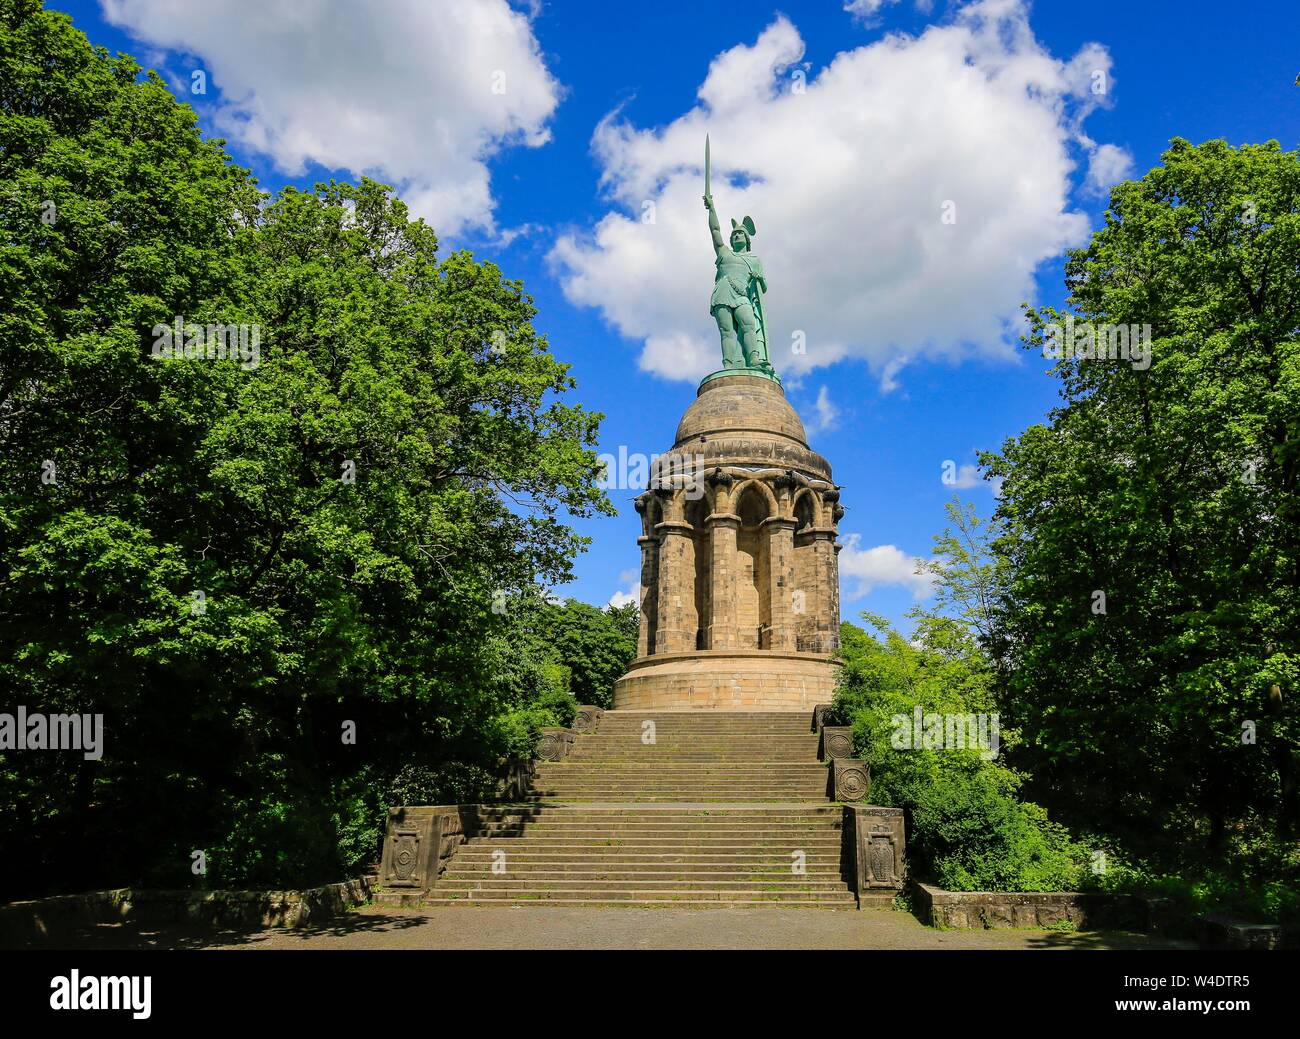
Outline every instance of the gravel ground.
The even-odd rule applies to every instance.
[[[529,906],[513,907],[460,907],[414,910],[368,906],[321,925],[292,930],[225,931],[147,928],[131,925],[104,926],[82,932],[75,941],[56,943],[62,948],[261,949],[946,949],[1153,949],[1195,946],[1128,932],[1052,932],[1036,930],[935,931],[905,912],[876,910],[772,909],[638,909]]]

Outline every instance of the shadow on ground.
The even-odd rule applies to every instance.
[[[382,937],[404,929],[419,928],[426,922],[421,916],[409,914],[350,912],[319,924],[296,928],[220,927],[165,923],[128,922],[85,926],[66,933],[57,934],[45,941],[28,943],[24,948],[60,950],[115,950],[134,949],[193,950],[215,948],[253,948],[273,940],[277,948],[293,948],[295,941],[305,948],[324,941],[327,947],[346,947],[348,939],[365,936],[370,939],[358,943],[372,947],[383,944]]]
[[[745,908],[651,909],[531,906],[451,907],[404,911],[369,905],[336,918],[300,928],[220,928],[134,922],[86,927],[44,943],[43,948],[74,950],[178,949],[487,949],[544,950],[567,949],[956,949],[1064,951],[1177,948],[1195,948],[1194,943],[1174,941],[1154,935],[1120,931],[1070,932],[1018,930],[941,931],[925,926],[909,913],[889,910]]]

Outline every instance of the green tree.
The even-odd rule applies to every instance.
[[[545,616],[543,636],[553,651],[554,659],[570,670],[570,688],[578,702],[608,708],[612,706],[614,682],[624,673],[635,656],[638,632],[638,613],[635,605],[602,609],[569,598],[562,604],[552,606]]]
[[[980,519],[972,503],[955,498],[944,506],[950,525],[934,539],[935,555],[920,564],[922,571],[934,577],[934,600],[928,613],[916,612],[916,616],[948,616],[960,621],[986,648],[996,641],[996,610],[1009,578],[1009,561],[996,553],[994,546],[1001,532],[997,522]]]
[[[1300,160],[1274,143],[1233,148],[1218,140],[1196,146],[1176,138],[1157,169],[1113,189],[1104,227],[1068,260],[1069,310],[1029,309],[1028,348],[1040,348],[1055,324],[1151,326],[1151,366],[1119,359],[1062,358],[1052,372],[1061,381],[1063,405],[984,461],[993,476],[1003,477],[998,551],[1012,577],[998,604],[997,643],[1008,664],[1001,704],[1024,734],[1014,760],[1032,774],[1036,795],[1171,859],[1200,862],[1257,854],[1260,836],[1288,843],[1297,823],[1297,687],[1300,676],[1300,247]]]
[[[6,848],[4,886],[18,892],[145,880],[188,881],[191,849],[210,849],[210,883],[304,883],[339,871],[338,833],[355,831],[355,812],[376,812],[384,775],[407,762],[491,764],[504,747],[498,719],[538,694],[541,662],[516,662],[517,620],[501,605],[535,586],[563,581],[582,542],[559,518],[612,511],[596,482],[596,416],[563,401],[575,384],[531,324],[535,307],[520,285],[463,252],[440,256],[436,236],[379,183],[331,184],[267,199],[154,75],[90,45],[66,18],[31,0],[0,0],[0,693],[5,709],[103,713],[107,732],[102,762],[70,754],[3,754],[0,763],[0,838]],[[179,316],[191,324],[246,324],[260,335],[257,358],[151,357],[159,330]],[[356,743],[341,739],[345,723],[355,723]]]
[[[914,876],[952,890],[1071,890],[1092,881],[1085,868],[1087,854],[1041,807],[1018,798],[1024,777],[1006,765],[1000,741],[1014,742],[1015,733],[1003,731],[985,752],[977,746],[942,747],[919,744],[914,727],[915,715],[959,717],[996,714],[992,700],[993,668],[962,621],[931,614],[916,614],[917,627],[910,641],[876,615],[863,614],[879,637],[845,621],[841,630],[841,651],[844,661],[834,706],[839,717],[853,726],[856,753],[872,767],[871,802],[906,810],[909,868]]]

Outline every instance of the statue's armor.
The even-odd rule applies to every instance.
[[[730,249],[719,250],[716,262],[716,273],[715,286],[710,299],[710,313],[717,305],[732,308],[750,304],[748,290],[751,276],[763,277],[762,265],[758,258],[749,252],[738,253]]]

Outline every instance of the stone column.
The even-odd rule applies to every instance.
[[[814,585],[813,600],[809,605],[815,623],[813,627],[822,644],[813,651],[827,653],[832,652],[833,639],[838,635],[839,620],[838,613],[838,579],[834,528],[814,528],[801,533],[808,539],[813,558]]]
[[[652,618],[652,614],[656,609],[658,539],[651,536],[644,536],[637,539],[641,550],[641,568],[640,583],[638,657],[643,657],[655,652],[656,648],[652,634],[657,618]]]
[[[737,613],[737,534],[740,524],[740,516],[728,513],[714,513],[707,517],[711,546],[710,568],[711,608],[707,631],[709,649],[736,649],[739,644]]]
[[[769,578],[768,585],[770,600],[770,649],[787,651],[794,648],[793,607],[791,596],[794,589],[794,553],[793,538],[796,522],[793,518],[783,516],[768,519],[763,523],[767,530]]]
[[[659,537],[658,565],[656,653],[693,652],[696,647],[697,620],[694,616],[694,545],[691,525],[679,520],[666,520],[655,527]]]

